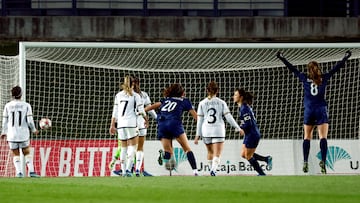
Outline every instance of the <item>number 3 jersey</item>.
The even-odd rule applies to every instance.
[[[14,100],[7,103],[4,108],[3,115],[2,130],[2,134],[7,134],[7,141],[14,142],[21,142],[29,140],[30,133],[29,126],[33,133],[36,131],[36,127],[35,127],[33,119],[32,110],[30,104],[20,100]]]
[[[231,114],[226,102],[221,99],[217,97],[210,98],[206,98],[202,100],[199,104],[197,111],[198,118],[197,127],[197,135],[204,137],[225,137],[225,125],[223,117],[225,117],[229,124],[238,130],[240,129],[239,125],[236,122]]]

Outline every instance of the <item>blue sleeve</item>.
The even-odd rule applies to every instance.
[[[245,129],[247,129],[252,126],[252,122],[253,124],[252,119],[251,112],[248,111],[244,109],[242,110],[241,111],[240,116],[240,120],[243,121],[241,124],[240,128]]]
[[[345,57],[335,65],[328,73],[328,77],[330,77],[338,71],[340,70],[340,68],[344,66],[346,61],[347,61],[347,58]]]
[[[297,69],[288,61],[287,60],[287,59],[282,57],[280,58],[279,58],[286,66],[289,70],[295,74],[295,76],[299,77],[301,80],[302,75],[300,71]]]
[[[184,98],[184,104],[183,102],[184,106],[184,110],[186,111],[190,111],[189,110],[193,109],[193,108],[192,104],[190,100],[186,98]]]

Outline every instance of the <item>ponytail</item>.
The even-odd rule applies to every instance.
[[[313,80],[314,83],[319,86],[320,84],[321,86],[322,80],[322,73],[317,62],[316,61],[312,61],[310,62],[309,62],[307,66],[308,68],[308,75],[309,79]]]
[[[133,92],[132,85],[132,77],[128,75],[126,77],[125,75],[124,82],[125,83],[121,84],[121,89],[122,89],[130,96],[132,96],[133,95],[132,90]]]

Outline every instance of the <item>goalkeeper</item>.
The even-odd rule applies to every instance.
[[[325,99],[326,87],[327,84],[332,75],[336,73],[340,68],[344,66],[346,61],[350,58],[351,52],[348,50],[342,60],[335,65],[328,73],[322,73],[320,69],[319,65],[316,61],[312,61],[308,63],[307,68],[307,74],[301,72],[297,69],[285,58],[281,52],[277,52],[277,57],[285,64],[287,68],[295,74],[300,80],[303,84],[304,92],[304,129],[303,152],[303,157],[304,161],[303,168],[303,172],[306,173],[308,172],[308,159],[310,148],[310,141],[312,138],[314,128],[317,126],[319,136],[320,140],[321,160],[319,164],[322,174],[326,174],[326,165],[325,167],[327,152],[327,136],[329,127],[328,122],[328,116],[327,103]]]

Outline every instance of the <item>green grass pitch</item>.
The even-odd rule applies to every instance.
[[[52,178],[0,178],[0,203],[14,203],[18,202],[35,203],[53,203],[57,202],[61,203],[104,202],[133,202],[156,203],[169,202],[188,203],[192,202],[203,203],[217,202],[218,203],[226,202],[279,203],[303,203],[307,202],[312,203],[330,203],[334,202],[343,203],[360,203],[360,175],[339,176],[331,175],[324,176],[318,175],[312,176],[268,176],[264,177],[252,176],[216,176],[218,177],[204,176],[197,177],[185,176],[137,177],[128,178],[118,177],[74,177]]]

